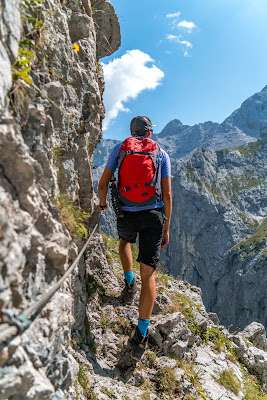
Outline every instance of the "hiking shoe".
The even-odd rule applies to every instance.
[[[135,277],[131,283],[130,283],[125,280],[125,286],[122,292],[122,298],[126,304],[131,304],[135,297],[137,291],[137,287],[135,279]]]
[[[132,358],[135,360],[140,360],[145,351],[147,344],[149,335],[149,331],[147,331],[147,335],[145,336],[144,336],[141,334],[139,329],[137,325],[131,337],[129,342],[132,348],[131,353]]]

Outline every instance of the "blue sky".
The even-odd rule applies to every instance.
[[[185,124],[192,125],[209,120],[220,123],[234,111],[247,98],[267,85],[267,0],[168,0],[164,1],[152,0],[111,0],[119,18],[121,28],[122,44],[119,50],[112,55],[101,60],[105,65],[106,92],[104,98],[107,114],[104,133],[104,138],[122,139],[128,137],[130,120],[136,115],[147,115],[157,126],[154,131],[159,133],[169,121],[175,118],[179,119]]]

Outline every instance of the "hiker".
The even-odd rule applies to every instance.
[[[109,183],[118,166],[118,196],[123,214],[117,218],[117,229],[120,240],[119,245],[119,253],[124,272],[125,286],[122,292],[122,296],[126,304],[131,304],[134,299],[137,289],[133,271],[133,259],[131,249],[131,243],[135,243],[138,233],[139,235],[139,254],[137,260],[140,264],[141,288],[138,324],[130,340],[132,347],[132,358],[140,359],[146,348],[149,333],[148,329],[156,295],[156,269],[160,256],[160,250],[166,247],[169,241],[169,231],[172,205],[171,188],[171,170],[169,156],[164,150],[160,149],[157,143],[151,139],[153,126],[149,118],[142,116],[133,117],[130,125],[131,137],[116,145],[110,154],[98,187],[99,201],[99,209],[104,211],[108,208],[107,195]]]

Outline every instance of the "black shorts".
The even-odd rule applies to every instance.
[[[163,235],[164,219],[161,209],[155,209],[151,210],[147,210],[135,212],[124,212],[124,217],[117,219],[118,236],[125,241],[131,243],[135,243],[138,232],[139,234],[139,254],[136,260],[154,268],[156,268],[160,258],[160,252],[162,237]]]

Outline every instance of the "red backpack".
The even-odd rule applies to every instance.
[[[123,204],[129,206],[144,206],[153,204],[161,200],[161,152],[157,143],[149,138],[144,138],[130,137],[125,140],[121,146],[118,155],[118,197]]]

